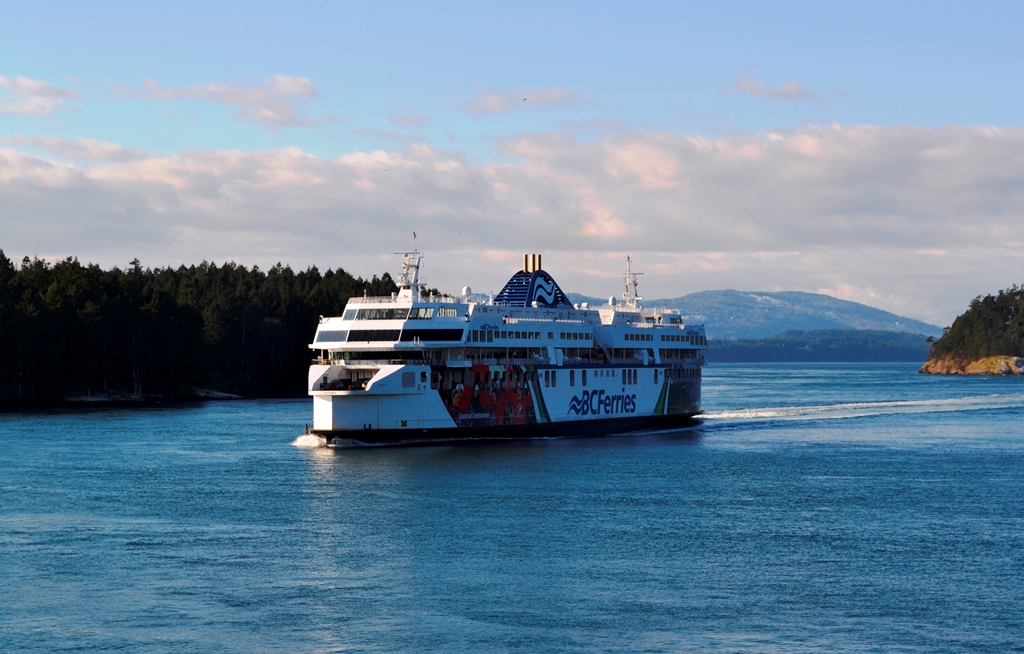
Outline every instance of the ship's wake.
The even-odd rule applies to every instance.
[[[292,443],[293,446],[312,449],[315,448],[326,447],[326,440],[319,436],[312,434],[303,434],[297,438]]]
[[[973,411],[995,409],[1024,408],[1024,394],[992,394],[957,398],[895,401],[838,403],[834,404],[749,408],[707,412],[700,416],[710,424],[718,421],[741,422],[817,420],[855,418],[883,415]]]

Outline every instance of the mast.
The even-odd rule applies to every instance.
[[[626,257],[626,270],[624,274],[623,273],[625,290],[622,297],[626,306],[632,308],[636,308],[637,302],[642,301],[642,296],[638,290],[638,277],[644,273],[633,273],[631,269],[631,258],[628,254]]]
[[[414,230],[412,250],[393,253],[402,255],[402,272],[398,279],[399,293],[399,297],[403,298],[419,299],[424,284],[419,280],[419,274],[422,258],[422,254],[417,250],[415,241],[417,235]]]

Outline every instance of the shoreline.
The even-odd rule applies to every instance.
[[[148,408],[184,406],[212,402],[229,402],[276,399],[303,399],[306,395],[237,395],[221,392],[211,391],[191,395],[169,396],[116,396],[107,398],[80,396],[50,401],[0,402],[0,413],[19,413],[54,410],[101,410],[117,408],[134,408],[139,409]]]
[[[1002,355],[982,358],[970,361],[950,357],[946,357],[927,361],[919,370],[919,374],[948,375],[989,376],[1019,376],[1024,374],[1024,357],[1006,356]]]

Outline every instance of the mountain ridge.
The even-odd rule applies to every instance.
[[[740,291],[728,289],[697,292],[675,298],[642,301],[643,306],[676,309],[688,320],[704,323],[709,338],[725,339],[764,338],[792,330],[853,329],[916,333],[938,337],[943,331],[941,327],[848,300],[842,300],[828,295],[798,291],[765,292],[759,291]],[[575,303],[588,302],[595,307],[608,301],[569,292],[570,299]]]

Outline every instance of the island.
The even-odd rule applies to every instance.
[[[928,360],[919,371],[926,374],[987,375],[1024,375],[1024,288],[1015,285],[994,295],[979,296],[972,301],[967,311],[960,315],[944,332],[942,336],[931,344]]]

